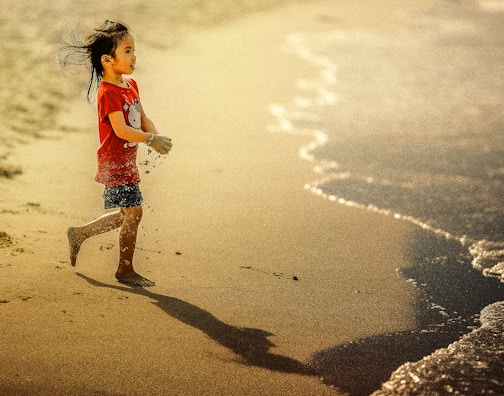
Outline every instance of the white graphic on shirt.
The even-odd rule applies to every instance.
[[[138,102],[133,104],[129,106],[128,120],[130,124],[133,128],[140,129],[141,127],[141,120],[140,105]]]

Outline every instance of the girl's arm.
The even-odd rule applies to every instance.
[[[166,154],[170,151],[172,146],[171,139],[159,135],[153,123],[146,116],[146,121],[142,121],[141,126],[143,128],[152,127],[153,130],[144,131],[138,130],[127,125],[122,111],[117,111],[107,114],[115,133],[118,137],[131,142],[145,142],[149,145],[156,151],[161,154]]]
[[[141,127],[142,131],[145,131],[151,133],[159,134],[158,130],[154,124],[151,120],[145,113],[141,103],[140,102],[141,122]]]
[[[158,133],[153,131],[145,132],[131,127],[127,125],[125,121],[123,111],[116,111],[108,114],[108,117],[111,123],[113,129],[116,135],[120,138],[126,140],[130,142],[144,142],[148,141],[151,137],[151,133]],[[142,124],[143,127],[143,121]]]

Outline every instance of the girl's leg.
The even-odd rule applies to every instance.
[[[134,271],[133,264],[133,256],[135,251],[138,228],[142,217],[143,211],[141,206],[137,206],[133,207],[120,209],[124,215],[119,236],[119,265],[116,274],[116,279],[122,283],[138,286],[153,286],[155,283],[143,277]]]
[[[71,265],[75,266],[80,247],[83,242],[90,237],[94,236],[119,228],[123,222],[124,216],[122,210],[123,209],[108,213],[82,226],[76,227],[70,227],[67,232],[70,250],[70,255]]]

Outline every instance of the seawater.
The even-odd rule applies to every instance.
[[[306,189],[337,204],[355,206],[418,225],[418,235],[409,252],[415,265],[402,271],[406,280],[413,283],[422,295],[423,309],[419,323],[420,332],[430,332],[445,328],[457,339],[481,326],[479,313],[484,307],[493,317],[484,326],[499,329],[497,346],[492,338],[492,353],[500,354],[500,378],[487,378],[489,394],[504,390],[504,340],[502,334],[504,306],[492,304],[504,299],[504,3],[500,0],[457,2],[440,2],[432,9],[408,15],[410,27],[387,31],[370,31],[355,29],[337,29],[321,34],[294,33],[287,37],[285,47],[312,64],[316,73],[297,82],[298,94],[290,103],[272,104],[270,110],[276,121],[268,128],[274,132],[309,135],[309,143],[300,148],[300,156],[314,165],[314,181],[306,185]],[[458,393],[457,386],[448,385],[440,393],[469,394],[470,387]],[[474,339],[470,337],[456,341],[471,350]],[[462,352],[458,359],[481,359]],[[465,384],[460,377],[452,379],[454,383]],[[482,364],[480,360],[472,362],[475,368]]]

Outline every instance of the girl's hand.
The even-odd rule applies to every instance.
[[[172,147],[172,144],[171,139],[165,136],[154,134],[152,140],[149,145],[151,147],[157,152],[164,155],[169,153]]]

